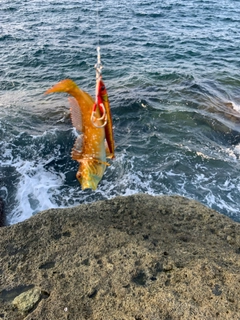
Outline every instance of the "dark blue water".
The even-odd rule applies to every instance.
[[[127,1],[25,0],[18,1],[2,0],[0,10],[0,194],[5,201],[9,224],[21,221],[42,210],[54,207],[66,207],[88,202],[141,192],[153,194],[177,194],[194,199],[240,222],[240,82],[239,35],[240,9],[239,2],[232,0],[199,0]],[[82,191],[75,175],[78,164],[71,160],[70,154],[76,134],[73,129],[69,117],[69,109],[66,95],[60,94],[45,97],[44,92],[58,81],[70,77],[84,90],[94,95],[95,85],[95,65],[97,57],[96,47],[100,44],[104,80],[108,89],[112,110],[116,148],[116,158],[107,169],[97,191],[86,190]]]

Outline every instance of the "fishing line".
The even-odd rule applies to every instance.
[[[97,16],[96,20],[97,24],[97,45],[98,47],[100,46],[99,42],[100,44],[99,35],[99,4],[98,0],[96,0],[96,6]]]
[[[107,122],[107,118],[106,111],[104,105],[102,101],[100,103],[100,94],[99,96],[101,81],[101,72],[102,68],[100,52],[99,27],[99,5],[98,0],[96,0],[96,8],[97,16],[96,20],[97,24],[97,43],[98,41],[97,50],[97,63],[95,64],[96,74],[96,81],[95,98],[95,102],[93,106],[91,117],[92,124],[96,127],[99,128],[106,126]],[[96,115],[97,107],[99,108],[102,114],[101,116],[97,118]],[[96,120],[100,121],[103,120],[104,122],[100,125],[96,124]]]
[[[102,68],[100,52],[100,42],[99,19],[99,2],[100,1],[96,0],[96,11],[97,15],[96,19],[97,27],[97,62],[95,66],[96,72],[96,98],[95,102],[97,103],[98,88],[98,84],[101,77],[101,72]]]
[[[99,2],[100,1],[96,0],[96,10],[97,18],[96,16],[97,32],[97,64],[95,65],[96,71],[96,79],[98,80],[101,76],[101,71],[102,67],[100,53],[100,36],[99,19]]]

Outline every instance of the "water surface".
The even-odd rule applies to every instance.
[[[54,207],[65,207],[140,192],[154,194],[177,194],[194,199],[240,222],[239,200],[240,182],[240,62],[239,57],[240,37],[239,33],[240,9],[238,2],[233,0],[163,1],[117,1],[32,0],[18,1],[2,0],[0,11],[0,196],[5,200],[8,223],[12,224],[21,221],[42,210]],[[45,96],[44,91],[63,78],[71,78],[84,90],[94,95],[95,85],[95,65],[97,57],[96,48],[99,44],[101,49],[103,67],[103,77],[108,89],[112,110],[116,147],[116,158],[107,169],[97,191],[82,190],[75,176],[78,164],[71,160],[70,154],[76,135],[69,118],[69,108],[66,95],[60,94]]]

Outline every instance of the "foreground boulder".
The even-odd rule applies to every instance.
[[[113,199],[66,209],[53,209],[42,212],[22,223],[0,229],[0,319],[29,320],[49,319],[94,320],[122,319],[126,320],[191,319],[240,319],[240,224],[194,201],[176,196],[163,196],[136,195],[127,197],[118,197]]]

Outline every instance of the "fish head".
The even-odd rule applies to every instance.
[[[77,172],[76,177],[81,185],[83,190],[85,189],[89,189],[96,190],[99,182],[100,182],[104,173],[106,167],[106,163],[93,159],[84,159],[83,161],[82,159],[79,168]]]

